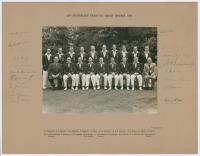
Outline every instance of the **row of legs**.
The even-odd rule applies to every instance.
[[[129,89],[130,84],[133,90],[134,90],[135,83],[135,79],[137,78],[139,87],[140,90],[142,86],[142,84],[144,84],[143,88],[144,87],[146,86],[151,87],[152,85],[152,79],[146,78],[145,80],[147,80],[143,83],[143,80],[142,75],[132,75],[126,74],[114,75],[108,74],[110,75],[105,74],[103,75],[95,74],[97,75],[83,74],[82,75],[76,74],[70,74],[68,75],[63,75],[63,77],[62,77],[64,85],[64,88],[67,88],[69,80],[67,79],[71,78],[72,80],[72,85],[71,83],[72,89],[79,86],[81,80],[82,87],[84,87],[88,88],[91,80],[91,83],[94,89],[99,89],[100,87],[100,78],[103,77],[104,81],[104,87],[106,90],[108,85],[109,89],[110,89],[112,85],[112,81],[114,78],[114,83],[115,89],[117,88],[118,84],[118,82],[121,87],[121,89],[123,89],[124,83],[124,79],[125,77],[127,89]],[[43,88],[47,88],[48,73],[49,72],[44,71],[43,74]],[[54,81],[50,79],[51,80],[49,80],[52,86],[55,86],[55,81]],[[58,80],[59,83],[58,82],[58,86],[61,82],[62,84],[62,80],[61,80]]]

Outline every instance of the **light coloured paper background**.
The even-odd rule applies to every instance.
[[[197,3],[3,3],[3,153],[196,153],[197,151]],[[158,88],[157,92],[158,114],[154,115],[146,114],[63,114],[42,114],[42,64],[41,60],[42,46],[42,26],[103,26],[107,27],[111,26],[128,27],[158,27]],[[152,129],[156,130],[156,135],[151,137],[135,136],[122,136],[118,137],[112,136],[100,138],[87,138],[71,136],[49,138],[43,135],[44,129],[139,129]],[[85,17],[67,18],[66,15],[70,13],[103,14],[132,14],[133,18],[97,18]]]

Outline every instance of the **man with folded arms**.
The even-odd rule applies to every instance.
[[[131,81],[132,90],[135,90],[134,85],[135,87],[135,79],[137,78],[139,86],[139,90],[142,90],[142,64],[138,62],[138,57],[135,56],[134,59],[133,63],[130,64]]]
[[[120,82],[121,90],[123,90],[123,80],[125,77],[126,80],[127,90],[129,90],[130,80],[129,68],[129,64],[127,63],[127,59],[128,58],[124,57],[123,56],[122,61],[119,66],[119,74],[120,72],[119,76]]]
[[[74,66],[71,62],[71,58],[69,57],[67,57],[67,61],[63,66],[63,75],[64,73],[63,77],[64,85],[64,90],[67,90],[68,79],[71,78],[72,80],[71,89],[74,90],[75,82],[75,75]],[[77,87],[76,90],[78,89]]]
[[[117,87],[119,78],[118,74],[118,70],[117,65],[114,60],[114,57],[111,57],[110,60],[111,62],[108,66],[108,78],[109,90],[111,90],[112,86],[112,80],[114,77],[115,90],[119,90],[118,89]]]
[[[54,59],[54,63],[51,63],[48,68],[48,76],[49,82],[50,82],[52,87],[54,88],[52,89],[58,89],[56,88],[61,89],[62,87],[62,65],[59,63],[57,62],[59,61],[58,56],[55,56]]]
[[[82,61],[82,57],[80,55],[78,58],[78,64],[77,62],[76,67],[75,71],[76,71],[75,77],[75,81],[76,89],[78,89],[79,81],[81,77],[82,89],[83,90],[85,90],[86,74],[85,76],[85,65]]]
[[[96,68],[96,79],[97,89],[100,89],[100,78],[103,77],[104,83],[104,89],[107,89],[107,65],[104,63],[103,58],[104,57],[100,57],[99,59],[99,63],[97,63]]]
[[[147,63],[144,64],[144,87],[149,87],[150,89],[152,88],[152,84],[154,84],[154,82],[156,79],[156,74],[157,76],[156,72],[157,74],[156,64],[151,61],[153,60],[149,57],[147,60]]]
[[[89,63],[87,64],[86,71],[86,90],[88,90],[90,82],[91,79],[92,85],[94,90],[96,90],[96,86],[95,88],[96,83],[95,68],[95,63],[94,65],[92,57],[89,57],[88,60]]]

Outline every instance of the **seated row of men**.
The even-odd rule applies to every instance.
[[[143,64],[139,63],[137,55],[130,64],[127,60],[127,57],[122,57],[122,61],[119,63],[115,63],[115,58],[111,55],[109,62],[105,62],[102,56],[99,57],[97,62],[94,62],[94,58],[91,56],[88,57],[88,63],[83,62],[83,57],[79,56],[77,62],[78,63],[73,63],[71,58],[69,55],[66,59],[66,62],[62,64],[59,61],[59,56],[55,55],[54,58],[54,62],[48,65],[48,70],[43,72],[43,88],[46,88],[45,83],[47,76],[50,83],[53,88],[62,88],[62,84],[64,84],[64,90],[66,90],[69,82],[68,80],[71,79],[71,84],[70,83],[71,89],[79,90],[78,89],[80,83],[82,90],[88,90],[91,81],[92,86],[94,90],[100,89],[100,78],[104,79],[103,80],[104,89],[112,89],[112,85],[114,82],[114,89],[118,91],[118,85],[122,91],[124,88],[124,79],[126,82],[126,90],[131,90],[129,89],[135,90],[135,81],[138,80],[138,89],[142,91],[142,87],[152,87],[153,83],[156,78],[157,72],[155,63],[153,63],[151,57],[147,57],[147,63]]]

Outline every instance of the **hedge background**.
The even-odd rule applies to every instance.
[[[53,54],[57,53],[57,49],[60,47],[64,48],[63,49],[63,53],[65,53],[69,51],[69,46],[73,44],[75,52],[78,52],[80,46],[84,46],[85,50],[85,52],[89,52],[90,51],[90,47],[91,45],[95,45],[96,49],[96,51],[100,51],[103,44],[106,44],[108,50],[111,50],[112,46],[112,44],[116,44],[119,51],[121,48],[122,44],[126,45],[127,51],[130,52],[132,51],[134,45],[138,46],[138,50],[139,52],[143,52],[144,51],[144,47],[145,45],[149,45],[150,51],[151,52],[156,56],[157,56],[157,28],[153,27],[43,27],[42,32],[42,52],[45,53],[47,48],[49,48],[52,50]]]

